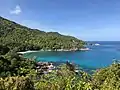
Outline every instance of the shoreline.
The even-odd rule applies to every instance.
[[[35,52],[40,52],[38,51],[30,51],[29,49],[29,51],[17,52],[19,54],[23,54]]]
[[[23,54],[36,52],[47,51],[56,51],[54,52],[66,51],[66,52],[69,51],[88,51],[92,49],[89,48],[82,48],[78,50],[76,49],[69,49],[71,50],[64,49],[52,50],[40,50],[36,51],[32,50],[34,51],[30,50],[21,52],[16,52],[19,54]]]

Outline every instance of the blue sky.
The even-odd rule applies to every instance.
[[[23,25],[33,28],[37,28],[41,30],[48,31],[53,31],[61,33],[66,35],[70,35],[74,36],[83,40],[107,41],[107,40],[112,41],[120,41],[120,0],[0,0],[0,16],[2,16],[11,20],[13,20]]]

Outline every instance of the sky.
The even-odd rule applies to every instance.
[[[25,26],[29,26],[27,27],[38,29],[49,32],[50,31],[58,32],[62,34],[74,36],[80,39],[88,41],[120,41],[120,0],[0,0],[0,16],[14,21]]]

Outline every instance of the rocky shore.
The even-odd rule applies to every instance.
[[[42,74],[46,74],[50,73],[54,70],[58,71],[61,70],[61,69],[54,65],[52,64],[54,63],[46,62],[37,62],[36,65],[36,72],[42,75]],[[71,71],[75,72],[77,74],[79,70],[80,69],[76,69],[74,64],[69,62],[70,61],[66,61],[66,64],[65,62],[63,63],[67,65],[65,66]]]
[[[52,64],[54,63],[46,62],[37,62],[36,65],[36,71],[41,74],[46,74],[52,72],[52,70],[56,69],[54,68],[56,67]]]
[[[92,49],[86,47],[84,48],[79,49],[79,51],[88,51]]]

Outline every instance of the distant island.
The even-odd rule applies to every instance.
[[[85,42],[74,37],[70,36],[62,35],[57,32],[45,32],[40,30],[34,29],[29,28],[16,23],[12,21],[6,19],[2,17],[0,17],[0,44],[4,45],[8,47],[12,50],[17,51],[24,51],[33,50],[54,51],[74,51],[79,50],[84,47]]]

